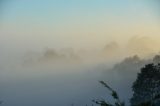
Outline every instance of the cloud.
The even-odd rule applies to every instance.
[[[124,80],[129,79],[128,81],[134,80],[136,77],[138,72],[140,72],[140,69],[147,64],[152,63],[156,64],[160,63],[160,54],[157,54],[152,57],[145,58],[141,58],[137,55],[132,56],[124,58],[123,60],[118,63],[117,62],[114,66],[113,64],[113,67],[108,70],[103,71],[108,73],[106,74],[110,73],[108,74],[111,75],[111,79],[116,78],[117,81]]]
[[[50,48],[49,48],[47,49],[46,49],[42,52],[33,52],[29,53],[26,55],[23,63],[28,66],[29,65],[33,65],[31,66],[38,65],[54,65],[58,64],[61,65],[68,64],[79,63],[80,61],[79,55],[78,57],[71,49],[66,49],[58,51],[54,49]]]
[[[66,58],[65,55],[61,54],[60,54],[53,49],[47,49],[39,59],[39,61],[47,61],[58,60]]]
[[[159,51],[158,42],[157,40],[150,37],[145,36],[143,37],[136,36],[132,38],[128,41],[127,47],[127,51],[130,52],[128,53],[133,55],[136,54],[141,56],[145,56],[150,54],[155,53]]]
[[[107,44],[102,50],[102,55],[103,57],[112,58],[120,55],[120,51],[121,49],[118,43],[116,42],[111,42]]]
[[[148,59],[146,60],[142,59],[136,55],[134,56],[128,57],[124,59],[120,62],[115,64],[112,68],[106,71],[105,71],[108,75],[108,72],[110,76],[109,77],[113,80],[117,80],[114,82],[120,82],[118,81],[127,82],[128,85],[128,81],[129,81],[133,80],[136,76],[137,72],[139,72],[140,68],[146,64],[150,62],[149,61]],[[113,79],[114,78],[116,79]],[[129,80],[126,80],[127,79]],[[125,80],[127,81],[124,81]]]
[[[107,53],[112,53],[118,51],[119,50],[119,46],[117,42],[111,42],[104,47],[104,51],[109,52]]]

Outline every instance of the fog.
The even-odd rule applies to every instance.
[[[126,101],[127,106],[129,103],[129,99],[132,95],[132,83],[136,80],[137,74],[145,64],[153,62],[159,62],[160,47],[160,41],[159,6],[157,1],[141,0],[143,1],[132,1],[128,0],[124,1],[102,0],[100,1],[94,0],[18,0],[1,0],[0,3],[0,101],[3,101],[2,106],[70,106],[74,103],[74,106],[96,105],[91,101],[94,99],[105,99],[112,102],[109,92],[97,81],[103,80],[119,93],[121,100]]]
[[[144,65],[151,62],[155,54],[158,54],[158,50],[154,44],[153,47],[148,46],[148,42],[152,41],[149,37],[142,39],[144,37],[134,37],[129,40],[126,46],[116,42],[107,43],[102,49],[84,50],[75,50],[71,48],[61,49],[58,50],[53,48],[45,48],[24,52],[16,50],[6,51],[2,50],[1,58],[0,85],[1,83],[0,92],[0,98],[3,102],[3,106],[65,106],[69,106],[73,104],[80,106],[87,104],[93,104],[92,101],[94,99],[107,99],[112,100],[108,93],[97,81],[103,80],[115,89],[117,90],[123,100],[125,100],[127,104],[132,94],[131,89],[132,84],[135,80],[137,74]],[[143,43],[139,46],[135,46],[135,41],[137,45],[139,45],[138,41]],[[145,54],[137,50],[145,50],[146,50]],[[136,51],[129,51],[132,47]],[[132,55],[135,54],[136,56]]]
[[[58,106],[64,106],[69,105],[73,103],[80,105],[88,103],[91,103],[91,100],[99,95],[100,90],[98,90],[99,88],[98,80],[100,79],[100,73],[97,71],[96,64],[87,64],[79,62],[81,60],[79,60],[72,58],[68,58],[64,56],[61,56],[53,54],[47,53],[49,52],[53,53],[50,50],[46,52],[45,51],[44,55],[40,55],[39,57],[33,57],[33,59],[25,60],[14,60],[7,62],[8,64],[3,65],[3,68],[1,68],[1,94],[1,100],[5,101],[4,102],[3,105],[8,106],[29,106],[27,105],[32,106],[36,105],[41,106],[49,106],[53,105]]]

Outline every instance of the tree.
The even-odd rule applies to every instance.
[[[149,64],[147,65],[141,69],[141,72],[139,73],[138,74],[136,81],[134,82],[132,87],[133,95],[133,96],[130,101],[131,102],[131,106],[160,106],[160,64]]]
[[[103,81],[99,81],[101,84],[111,92],[111,95],[115,101],[115,102],[116,103],[112,104],[104,100],[93,100],[93,102],[101,106],[125,106],[125,104],[123,101],[122,103],[116,91],[114,90]]]

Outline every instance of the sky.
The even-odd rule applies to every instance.
[[[1,24],[1,34],[0,38],[6,47],[6,49],[8,44],[9,48],[11,46],[16,47],[20,49],[26,48],[27,49],[39,48],[40,49],[49,47],[50,48],[57,48],[55,49],[64,48],[85,49],[102,48],[107,43],[112,41],[116,41],[124,43],[133,36],[159,36],[159,29],[160,25],[157,23],[159,22],[157,8],[156,4],[157,4],[156,0],[152,2],[148,0],[44,0],[7,0],[1,2],[2,7],[1,10],[1,16],[0,20]],[[11,42],[7,44],[5,42]]]
[[[159,53],[160,51],[159,47],[160,43],[159,1],[157,0],[0,0],[0,86],[0,100],[4,101],[3,106],[30,106],[34,105],[41,106],[66,106],[66,102],[69,105],[74,102],[82,106],[86,103],[91,103],[92,98],[101,98],[106,97],[105,90],[98,85],[98,80],[107,80],[115,89],[116,87],[118,91],[127,102],[131,94],[131,86],[141,66],[151,61],[153,56]]]

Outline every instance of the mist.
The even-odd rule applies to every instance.
[[[159,50],[154,49],[155,45],[152,47],[148,48],[148,42],[153,41],[148,38],[143,40],[142,37],[135,37],[130,39],[126,45],[121,44],[116,42],[107,43],[102,49],[86,50],[77,50],[77,51],[72,48],[60,49],[59,50],[52,48],[46,48],[39,51],[35,49],[34,51],[23,52],[19,52],[15,51],[3,53],[1,55],[1,68],[0,81],[1,85],[0,92],[1,95],[0,98],[3,102],[3,106],[34,106],[32,105],[41,106],[49,106],[53,105],[58,106],[70,106],[72,103],[78,106],[88,104],[94,104],[90,101],[97,98],[110,98],[109,95],[107,97],[105,90],[98,82],[99,80],[103,80],[107,82],[115,88],[119,93],[123,100],[128,102],[128,98],[132,95],[131,87],[133,82],[136,78],[137,74],[144,65],[151,62],[154,55],[158,54]],[[141,46],[136,46],[135,42],[142,42]],[[137,50],[142,50],[144,49],[146,50],[145,54]],[[130,49],[135,51],[130,52]],[[126,95],[123,95],[124,91]],[[153,42],[157,45],[155,41]],[[132,55],[135,54],[136,56]]]
[[[136,79],[137,74],[144,65],[153,62],[159,63],[160,48],[159,15],[157,15],[158,2],[150,2],[146,0],[138,1],[110,1],[82,0],[78,1],[70,0],[60,0],[62,1],[50,0],[47,1],[39,0],[34,1],[30,0],[22,1],[18,0],[8,1],[1,0],[0,3],[0,70],[0,101],[3,101],[2,106],[70,106],[73,104],[76,106],[92,105],[92,99],[106,99],[112,102],[111,97],[107,93],[106,89],[101,86],[98,81],[102,80],[114,88],[120,95],[127,105],[129,104],[129,99],[132,95],[132,84]]]

